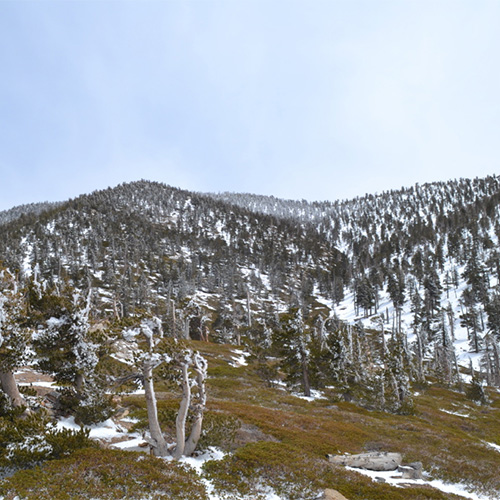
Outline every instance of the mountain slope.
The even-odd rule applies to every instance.
[[[96,304],[109,314],[126,315],[141,307],[166,312],[172,299],[179,303],[186,299],[209,312],[214,323],[217,315],[230,316],[230,330],[246,322],[249,308],[258,316],[266,307],[280,311],[294,304],[312,304],[317,300],[343,319],[353,322],[382,314],[389,329],[396,323],[408,334],[422,331],[427,345],[443,327],[460,336],[460,353],[484,350],[488,331],[500,336],[500,327],[489,312],[494,308],[500,271],[499,224],[500,180],[495,177],[428,184],[347,201],[307,203],[246,194],[202,195],[143,180],[86,195],[59,205],[16,211],[25,214],[0,225],[0,256],[6,265],[29,276],[34,269],[51,282],[69,278],[78,287],[97,289]],[[446,325],[441,312],[451,308]]]
[[[216,294],[218,302],[246,299],[247,289],[251,289],[253,299],[273,297],[286,302],[291,295],[299,293],[299,279],[303,276],[315,281],[329,281],[333,275],[342,280],[347,265],[343,256],[310,227],[303,227],[292,221],[254,213],[216,201],[212,198],[154,183],[138,182],[80,197],[41,214],[17,220],[0,227],[0,254],[6,265],[29,275],[36,266],[42,276],[52,281],[69,278],[78,286],[99,288],[101,302],[114,302],[127,314],[134,309],[172,298],[180,300],[197,292]]]
[[[469,351],[477,352],[489,346],[488,332],[494,334],[497,341],[500,337],[499,325],[494,313],[497,301],[500,272],[499,244],[500,230],[499,218],[500,182],[496,175],[488,178],[434,183],[345,201],[309,203],[245,194],[223,194],[214,196],[218,199],[262,213],[271,214],[314,226],[323,237],[346,255],[349,264],[346,273],[349,278],[345,292],[347,300],[338,295],[330,297],[340,306],[335,309],[340,317],[351,322],[358,320],[366,322],[364,317],[384,313],[389,327],[394,330],[394,317],[407,334],[422,330],[426,341],[433,339],[439,330],[446,329],[451,337],[457,337],[458,353],[466,363]],[[446,321],[437,317],[444,311],[448,311]],[[333,310],[336,304],[329,304]]]
[[[138,379],[126,362],[134,353],[123,352],[122,331],[144,316],[158,315],[167,334],[200,351],[208,360],[206,438],[228,446],[228,455],[220,462],[208,464],[203,477],[220,493],[245,499],[280,491],[280,499],[315,498],[324,487],[336,487],[350,499],[457,498],[420,484],[404,490],[375,482],[345,469],[331,469],[324,459],[325,453],[355,453],[367,450],[403,452],[407,461],[422,461],[428,475],[462,484],[493,498],[498,498],[498,389],[500,384],[498,295],[499,179],[491,178],[432,184],[335,203],[296,202],[249,195],[205,195],[146,181],[125,184],[54,205],[12,211],[16,216],[0,224],[0,260],[38,291],[51,290],[53,301],[88,297],[86,316],[105,352],[98,365],[111,391],[121,379],[129,381],[115,396],[119,405],[113,426],[133,424],[135,430],[147,428],[144,399],[129,382]],[[85,452],[24,476],[0,484],[0,490],[9,498],[18,495],[55,497],[47,488],[56,478],[70,490],[74,470],[85,470],[95,456],[127,464],[133,477],[134,460],[124,454]],[[167,373],[158,377],[158,398],[163,428],[173,427],[178,399]],[[34,339],[57,330],[63,321],[49,315],[46,324],[38,320]],[[200,474],[187,470],[175,480],[200,485]],[[132,422],[120,419],[130,411]],[[95,488],[109,487],[95,480]]]

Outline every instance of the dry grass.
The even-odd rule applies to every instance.
[[[486,446],[484,442],[500,444],[500,393],[489,392],[489,406],[478,406],[459,392],[435,385],[419,389],[420,394],[415,397],[415,414],[408,417],[364,409],[354,404],[336,401],[334,393],[329,398],[309,402],[291,395],[281,387],[269,388],[258,376],[253,365],[236,367],[230,366],[233,361],[235,347],[193,341],[193,347],[199,350],[209,361],[208,410],[215,427],[226,419],[237,419],[248,428],[257,428],[269,441],[247,442],[224,460],[207,464],[207,472],[221,491],[231,495],[247,493],[246,498],[257,499],[262,478],[291,500],[313,498],[324,487],[336,488],[350,500],[454,499],[459,497],[422,487],[400,488],[374,482],[365,476],[330,466],[325,459],[326,454],[362,452],[368,450],[399,451],[407,462],[422,461],[425,471],[440,479],[469,484],[493,494],[493,498],[500,498],[500,453]],[[178,398],[175,388],[168,384],[159,384],[159,406],[164,416],[166,426],[171,425]],[[145,419],[143,396],[123,397],[122,403],[135,414]],[[300,485],[303,496],[286,484]],[[42,478],[46,482],[51,469],[46,469]],[[36,484],[37,478],[30,476],[30,484]]]
[[[321,459],[328,453],[354,453],[370,450],[398,451],[402,453],[406,462],[422,461],[425,469],[434,477],[454,482],[466,483],[484,491],[495,491],[500,498],[500,453],[486,446],[485,441],[500,444],[500,395],[495,390],[489,393],[490,402],[489,406],[479,406],[469,400],[460,392],[435,385],[420,390],[420,395],[415,397],[415,415],[404,416],[363,409],[353,404],[329,400],[319,400],[308,402],[293,396],[279,388],[268,388],[254,373],[251,366],[226,369],[222,366],[213,371],[209,385],[211,389],[210,407],[233,414],[246,423],[256,426],[264,433],[274,437],[283,445],[290,446],[299,453]],[[342,477],[354,479],[344,470],[338,470],[335,483],[352,500],[377,497],[351,491],[343,485]],[[371,490],[377,486],[369,480],[357,477],[356,482]],[[211,345],[210,354],[215,356],[220,346]],[[434,498],[428,492],[421,498]],[[204,352],[204,346],[200,344],[199,349]],[[221,346],[220,357],[225,352]]]

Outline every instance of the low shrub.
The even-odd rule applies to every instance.
[[[249,444],[239,448],[233,455],[228,455],[221,461],[210,461],[205,464],[204,470],[208,477],[212,481],[217,492],[231,498],[265,498],[266,493],[271,489],[286,500],[311,500],[317,498],[321,488],[328,484],[328,478],[331,474],[331,470],[326,463],[306,455],[293,447],[279,443],[271,442],[258,442]]]
[[[33,412],[20,418],[19,415],[12,414],[6,417],[0,418],[0,467],[5,469],[18,468],[29,468],[48,460],[58,459],[69,455],[77,449],[92,447],[97,447],[96,443],[89,438],[89,431],[82,429],[77,431],[65,429],[59,429],[45,414]]]
[[[6,500],[12,500],[19,498],[25,500],[53,500],[90,499],[109,500],[126,498],[130,500],[162,499],[169,500],[208,500],[205,488],[193,469],[174,462],[169,462],[150,456],[138,453],[115,450],[98,450],[88,449],[79,451],[67,459],[50,462],[33,470],[21,471],[0,483],[0,494]]]

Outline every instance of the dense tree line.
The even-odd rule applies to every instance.
[[[500,339],[500,321],[498,314],[500,267],[499,178],[495,177],[426,184],[345,201],[308,203],[246,194],[213,195],[194,193],[151,182],[142,181],[92,193],[61,204],[20,208],[0,223],[0,259],[25,282],[37,273],[50,288],[59,289],[68,283],[80,292],[80,300],[88,296],[94,310],[119,322],[146,310],[166,320],[170,329],[183,338],[206,339],[238,343],[257,323],[271,325],[274,319],[267,309],[272,302],[276,310],[309,309],[317,299],[331,303],[331,318],[338,304],[346,297],[352,297],[358,319],[383,317],[384,327],[393,334],[414,334],[415,371],[423,377],[424,361],[432,358],[436,370],[451,383],[458,377],[452,346],[457,324],[468,330],[471,351],[484,354],[484,376],[493,381],[498,379],[497,343]],[[402,313],[411,309],[412,322],[403,333]],[[299,340],[308,332],[307,328],[294,339],[296,352],[305,352]],[[460,299],[460,312],[450,310],[450,295]],[[380,308],[380,296],[390,296],[390,310]]]

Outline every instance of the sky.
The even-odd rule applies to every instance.
[[[24,203],[63,200],[125,182],[143,179],[157,181],[189,190],[248,192],[292,199],[327,200],[346,199],[424,182],[500,174],[500,1],[422,0],[132,0],[0,0],[0,211]]]

